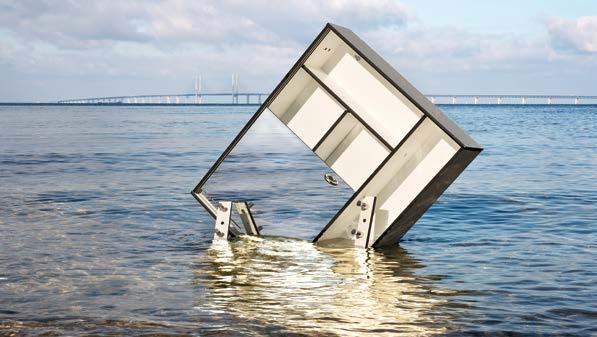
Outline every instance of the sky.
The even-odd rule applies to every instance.
[[[239,74],[239,91],[271,91],[328,21],[351,28],[424,94],[564,94],[597,95],[597,1],[567,0],[520,1],[422,0],[301,0],[274,1],[210,0],[192,1],[174,0],[120,1],[0,0],[0,101],[51,101],[70,98],[151,94],[193,93],[196,73],[201,75],[203,92],[231,91],[231,74]]]

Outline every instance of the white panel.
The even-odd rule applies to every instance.
[[[379,208],[388,211],[388,218],[392,219],[396,218],[433,178],[453,156],[457,151],[443,139],[440,139],[431,150],[427,153],[423,159],[398,187],[393,192],[388,198]]]
[[[340,145],[347,137],[351,132],[359,123],[357,119],[350,114],[346,114],[339,123],[335,126],[333,130],[326,138],[324,142],[317,149],[316,153],[323,161],[329,162],[332,155],[340,146]]]
[[[329,60],[331,55],[335,53],[339,48],[344,48],[345,44],[335,33],[329,32],[324,38],[318,45],[309,57],[308,61],[309,65],[316,68],[320,68]]]
[[[377,196],[377,208],[375,212],[374,225],[372,232],[374,242],[379,237],[456,153],[459,147],[451,138],[429,119],[426,119],[384,165],[372,180],[368,183],[355,200],[372,195]],[[358,209],[354,207],[347,207],[323,235],[320,240],[336,238],[351,238],[346,230],[348,224],[355,224],[358,218]]]
[[[268,107],[273,113],[281,119],[291,109],[291,105],[297,100],[302,92],[314,90],[316,84],[305,71],[299,70],[285,86]]]
[[[269,106],[270,110],[300,138],[308,147],[312,149],[340,116],[346,110],[332,97],[321,88],[313,78],[301,69],[292,78]]]
[[[366,179],[377,167],[390,152],[372,135],[365,129],[361,129],[357,136],[352,140],[348,146],[334,162],[331,167],[352,189],[358,189]]]
[[[345,43],[334,33],[330,31],[305,63],[306,67],[327,86],[387,142],[392,146],[396,146],[423,115],[421,111],[409,100]]]
[[[294,132],[312,149],[344,111],[343,107],[339,106],[328,94],[318,87],[307,99],[305,103],[301,106],[294,116],[287,124],[290,129]]]
[[[393,93],[362,65],[365,61],[361,60],[357,62],[354,56],[347,53],[340,60],[333,69],[329,72],[329,79],[336,83],[340,83],[344,91],[349,93],[353,100],[362,108],[359,112],[362,118],[369,124],[389,143],[395,147],[400,141],[416,123],[422,114],[414,112],[408,107]]]

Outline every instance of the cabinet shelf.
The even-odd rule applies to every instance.
[[[395,151],[390,156],[376,174],[362,189],[357,197],[357,201],[368,195],[377,195],[374,224],[371,234],[374,242],[380,237],[421,192],[427,185],[458,151],[459,147],[451,138],[429,119],[425,118],[416,128],[407,140]],[[350,206],[342,212],[331,227],[326,231],[322,239],[342,236],[346,228],[338,224],[348,223],[358,217],[359,209]]]
[[[328,90],[349,110],[377,135],[391,148],[395,147],[400,142],[423,115],[421,111],[367,62],[363,59],[334,33],[330,31],[303,65],[304,69],[319,82],[321,86]]]
[[[290,80],[286,86],[284,91],[278,95],[268,108],[302,140],[309,148],[313,150],[323,137],[345,111],[345,108],[331,96],[309,75],[301,68]]]
[[[357,190],[384,159],[389,155],[390,151],[363,124],[350,113],[346,113],[324,139],[314,152],[353,189]]]
[[[363,110],[356,101],[351,100],[350,96],[343,93],[342,88],[335,85],[333,81],[326,81],[327,75],[324,73],[316,69],[310,69],[306,66],[302,67],[317,83],[340,103],[348,112],[352,113],[354,117],[360,121],[369,131],[372,134],[389,150],[390,150],[394,147],[385,140],[376,130],[375,127],[366,122],[356,111],[363,111]],[[345,100],[348,99],[348,102]]]

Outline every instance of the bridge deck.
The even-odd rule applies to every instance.
[[[269,95],[268,93],[248,92],[240,92],[236,93],[202,93],[159,95],[116,96],[106,97],[98,97],[63,100],[55,102],[59,104],[121,104],[144,105],[166,104],[175,105],[260,105]],[[434,94],[425,96],[434,103],[439,104],[597,104],[597,96],[585,95],[501,95],[497,94],[467,95]]]

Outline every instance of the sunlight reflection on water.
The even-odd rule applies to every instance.
[[[447,317],[434,313],[434,308],[443,306],[447,300],[430,297],[431,285],[413,275],[413,269],[424,267],[402,249],[395,248],[385,251],[318,247],[305,241],[277,238],[244,238],[238,242],[213,244],[208,250],[206,255],[197,259],[196,282],[206,286],[205,296],[197,301],[196,309],[233,313],[240,320],[254,321],[279,325],[289,332],[312,334],[334,334],[346,336],[357,336],[367,331],[380,335],[412,334],[429,335],[445,331]]]

